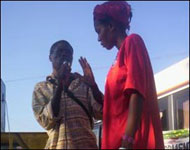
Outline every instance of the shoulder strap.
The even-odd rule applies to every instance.
[[[78,98],[76,98],[72,92],[68,89],[65,89],[65,91],[72,100],[73,100],[81,106],[81,107],[87,115],[89,119],[91,126],[92,129],[93,127],[93,122],[92,118],[87,109]]]

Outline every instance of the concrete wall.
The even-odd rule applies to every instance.
[[[175,89],[180,88],[183,86],[189,85],[189,56],[181,61],[169,67],[154,75],[156,86],[157,91],[157,95],[159,96],[168,92],[170,92]]]

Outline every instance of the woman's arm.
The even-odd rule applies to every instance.
[[[140,124],[141,118],[142,109],[143,103],[143,99],[141,95],[139,93],[135,92],[134,94],[134,92],[130,95],[129,110],[127,122],[126,128],[124,136],[124,138],[122,138],[122,142],[121,147],[130,148],[132,148],[132,144],[133,145],[130,141],[130,138],[134,139],[135,135],[136,132]]]
[[[96,83],[95,85],[91,86],[92,92],[95,99],[99,104],[103,105],[103,95],[101,91],[99,89]]]
[[[102,94],[103,95],[99,89],[95,81],[95,79],[91,68],[89,64],[86,59],[87,58],[80,57],[79,62],[83,70],[84,76],[80,78],[92,89],[92,91],[93,95],[96,100],[98,103],[103,105],[103,98]]]

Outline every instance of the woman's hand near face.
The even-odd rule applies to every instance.
[[[79,62],[83,70],[84,75],[83,76],[82,78],[85,83],[92,87],[96,85],[93,73],[91,68],[86,59],[87,58],[80,57]]]

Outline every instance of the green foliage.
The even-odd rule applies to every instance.
[[[164,139],[177,138],[182,138],[189,137],[189,129],[182,129],[178,130],[173,130],[169,132],[165,133],[163,133]]]

